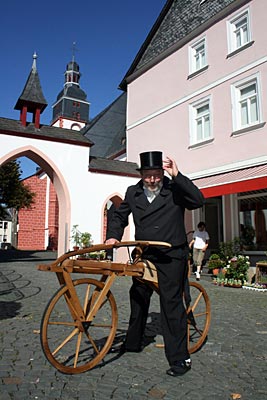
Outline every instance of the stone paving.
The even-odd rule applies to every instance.
[[[212,310],[212,321],[207,341],[201,350],[192,355],[192,370],[182,377],[171,378],[165,372],[168,367],[163,350],[156,347],[154,342],[145,347],[142,353],[135,354],[127,353],[119,357],[110,354],[106,363],[102,363],[92,370],[78,375],[65,375],[56,370],[46,359],[41,348],[39,336],[40,323],[44,309],[49,299],[58,288],[56,277],[53,273],[41,272],[35,267],[41,263],[48,263],[56,257],[54,252],[28,252],[0,251],[0,400],[29,400],[34,399],[47,400],[80,400],[131,399],[135,400],[152,399],[177,400],[226,400],[231,399],[254,400],[267,400],[267,320],[266,316],[267,294],[240,289],[218,287],[212,284],[210,277],[202,278],[200,283],[205,287],[211,300]],[[118,336],[123,337],[127,328],[129,313],[128,291],[131,283],[130,277],[117,278],[112,288],[119,310]],[[147,336],[161,328],[155,326],[158,320],[158,296],[153,294],[147,328]],[[158,333],[156,342],[163,340]]]

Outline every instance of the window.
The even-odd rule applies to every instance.
[[[244,126],[249,125],[253,123],[258,122],[258,115],[257,98],[257,94],[256,83],[252,83],[252,84],[246,87],[240,89],[240,101],[241,121],[241,125]]]
[[[249,10],[247,9],[237,16],[235,16],[232,20],[228,21],[228,47],[229,53],[233,52],[241,48],[247,44],[251,41],[250,21],[249,14]]]
[[[191,145],[200,143],[207,140],[211,138],[210,103],[210,99],[206,98],[200,102],[195,103],[190,106],[190,128],[191,138],[190,142]]]
[[[190,70],[190,74],[202,70],[207,64],[206,38],[203,38],[189,47],[189,54]]]
[[[248,81],[244,81],[233,86],[232,85],[233,119],[233,129],[236,130],[242,129],[260,123],[261,118],[260,117],[259,91],[258,76]]]
[[[80,119],[80,113],[75,111],[73,111],[72,114],[73,119],[81,120]]]

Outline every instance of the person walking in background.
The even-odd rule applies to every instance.
[[[140,240],[169,242],[172,246],[171,248],[163,248],[150,246],[143,254],[143,258],[149,260],[154,263],[157,269],[160,297],[160,310],[165,352],[170,368],[165,372],[171,376],[182,375],[191,369],[191,362],[187,346],[187,318],[183,300],[183,295],[188,272],[188,246],[184,223],[184,213],[186,208],[192,210],[203,206],[204,198],[202,194],[192,181],[180,172],[175,161],[169,157],[162,161],[162,152],[154,151],[140,154],[141,167],[137,170],[141,173],[141,180],[127,189],[125,197],[118,209],[115,210],[107,232],[106,244],[116,244],[121,240],[125,228],[128,224],[128,217],[132,212],[135,228],[135,239]],[[131,313],[126,337],[120,352],[138,352],[142,350],[142,341],[145,329],[151,297],[153,290],[147,285],[134,278],[130,291],[130,299]],[[168,173],[171,179],[164,175],[164,170]]]
[[[202,264],[205,254],[206,251],[208,247],[209,239],[209,235],[207,231],[206,230],[206,226],[205,222],[201,221],[202,222],[199,222],[197,226],[197,230],[194,232],[192,241],[189,244],[189,248],[193,248],[193,262],[196,267],[196,278],[199,282],[200,276]]]

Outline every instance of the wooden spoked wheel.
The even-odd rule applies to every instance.
[[[210,301],[206,291],[201,285],[195,282],[189,282],[190,290],[190,295],[191,299],[190,304],[187,308],[188,334],[188,348],[190,355],[198,350],[199,350],[206,340],[210,325],[211,316],[211,312]]]
[[[84,278],[73,281],[74,286],[83,311],[83,315],[81,319],[75,315],[67,286],[65,285],[60,288],[50,300],[44,312],[41,324],[41,342],[42,348],[46,357],[51,364],[60,371],[67,374],[77,374],[91,369],[101,361],[112,345],[117,329],[118,316],[116,303],[112,294],[109,290],[103,300],[101,305],[93,319],[89,320],[90,313],[93,309],[94,305],[104,286],[102,282],[88,278]]]
[[[187,311],[188,335],[188,350],[190,354],[191,354],[199,350],[206,340],[210,325],[211,315],[211,310],[210,301],[207,293],[205,289],[200,284],[193,282],[189,282],[189,292],[185,293],[184,298],[184,305]],[[159,295],[159,290],[158,283],[154,282],[149,284]],[[164,347],[164,345],[158,344],[157,347]]]

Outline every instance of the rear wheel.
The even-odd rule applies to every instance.
[[[188,349],[190,354],[195,352],[201,348],[205,341],[207,337],[208,332],[210,325],[211,314],[211,310],[209,298],[205,289],[199,283],[193,282],[189,282],[190,290],[190,295],[191,299],[190,303],[187,307],[188,334]]]
[[[188,289],[188,285],[184,297],[184,305],[186,309],[187,313],[188,333],[188,350],[190,354],[191,354],[199,350],[206,340],[210,325],[211,313],[210,301],[208,295],[206,291],[199,283],[193,282],[189,282],[189,292]],[[149,286],[159,294],[159,290],[158,283],[154,282],[147,282]],[[164,347],[164,345],[158,344],[157,347]]]

